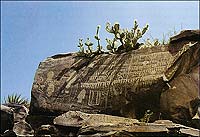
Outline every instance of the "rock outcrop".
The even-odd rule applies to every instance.
[[[32,88],[31,105],[30,110],[32,114],[50,113],[53,115],[57,115],[70,110],[77,111],[75,110],[91,113],[102,113],[118,115],[135,118],[144,114],[145,110],[150,109],[156,111],[155,108],[159,108],[159,101],[161,92],[165,91],[168,87],[163,79],[164,73],[170,80],[170,84],[177,76],[177,78],[183,74],[189,74],[194,75],[196,82],[200,81],[196,79],[197,71],[191,72],[194,67],[197,68],[198,64],[199,50],[199,40],[198,42],[199,31],[182,31],[179,35],[171,38],[171,44],[168,46],[163,46],[141,49],[136,50],[125,53],[112,55],[104,54],[97,55],[93,58],[89,58],[79,57],[75,54],[62,54],[53,56],[46,59],[45,61],[41,62],[37,70]],[[193,98],[197,98],[197,93],[198,87],[192,90],[195,94]],[[191,42],[186,44],[184,43],[191,41]],[[181,78],[185,82],[185,78]]]
[[[164,135],[166,136],[175,135],[179,136],[184,135],[198,136],[200,132],[200,130],[173,123],[172,121],[166,120],[158,120],[153,123],[147,123],[139,122],[138,120],[108,115],[100,114],[91,114],[83,113],[79,111],[70,111],[68,112],[63,114],[59,116],[54,119],[54,124],[56,125],[60,125],[68,127],[80,127],[79,132],[76,133],[77,136],[85,137],[106,136],[110,137],[115,136],[120,136],[118,137],[125,136],[146,136],[150,135],[159,136]]]
[[[61,113],[71,110],[78,110],[90,113],[102,113],[120,115],[134,118],[136,109],[143,108],[145,110],[152,100],[154,100],[152,106],[157,105],[156,100],[159,102],[158,95],[163,91],[166,86],[162,80],[162,76],[168,67],[171,65],[174,58],[168,50],[168,46],[161,46],[159,47],[155,47],[136,50],[126,53],[110,55],[106,54],[101,54],[92,58],[85,58],[76,56],[76,54],[60,55],[51,57],[40,63],[39,67],[36,73],[32,89],[31,112],[32,114],[43,113],[51,113],[55,114],[60,112]],[[120,114],[114,114],[118,112]]]
[[[185,30],[181,31],[178,35],[176,35],[170,38],[170,44],[169,49],[170,53],[174,54],[173,55],[177,53],[179,51],[180,51],[183,46],[184,45],[190,43],[188,42],[194,43],[200,40],[200,31],[198,30]]]
[[[192,118],[197,112],[198,107],[200,106],[199,87],[199,70],[200,66],[199,62],[200,52],[200,42],[199,44],[200,39],[197,40],[199,41],[193,42],[195,43],[189,42],[189,44],[183,45],[183,49],[176,53],[176,55],[175,62],[169,67],[165,73],[166,78],[170,88],[162,93],[161,95],[160,102],[161,102],[162,114],[164,115],[175,122],[185,124],[190,124]],[[192,33],[188,39],[184,37],[186,37],[188,33],[188,31],[187,31],[178,35],[173,38],[172,39],[172,43],[176,43],[173,40],[180,41],[179,39],[185,40],[188,41],[189,39],[192,40],[192,36],[198,32],[192,31],[190,31],[194,33]],[[198,33],[199,34],[200,30]],[[194,37],[195,38],[198,36]]]
[[[11,104],[4,104],[6,105],[1,105],[1,135],[4,136],[11,136],[15,135],[20,136],[30,136],[34,134],[34,132],[31,126],[31,125],[26,122],[26,118],[28,114],[28,110],[25,106],[21,105]]]
[[[78,111],[68,111],[68,112],[61,115],[55,118],[53,122],[57,125],[67,126],[76,127],[93,126],[111,125],[116,125],[122,123],[131,124],[135,123],[135,124],[140,122],[136,119],[132,119],[121,117],[108,115],[100,114],[91,114],[85,113]]]
[[[12,130],[12,129],[14,125],[14,121],[13,110],[11,108],[4,105],[1,105],[1,134],[2,134],[7,130]]]
[[[158,135],[174,135],[178,132],[184,135],[188,132],[193,132],[189,135],[195,135],[200,131],[195,129],[190,129],[181,125],[176,126],[173,122],[193,126],[192,119],[197,112],[200,102],[198,90],[199,90],[199,72],[200,42],[200,30],[186,30],[171,38],[169,45],[157,46],[149,48],[143,48],[119,54],[108,54],[106,53],[97,55],[91,58],[81,57],[75,53],[65,54],[59,54],[48,58],[40,63],[36,72],[32,88],[31,95],[30,116],[28,116],[28,120],[38,135],[44,135],[45,133],[59,135],[75,135],[85,136],[92,132],[94,136],[98,134],[103,135],[134,135],[142,133],[156,133],[156,130],[162,134]],[[114,124],[114,126],[108,125],[105,122],[99,125],[90,125],[83,127],[82,125],[88,124],[85,119],[92,117],[105,117],[111,115],[110,117],[122,116],[127,118],[119,117],[120,120],[128,118],[139,119],[143,118],[146,110],[151,110],[152,114],[150,118],[150,122],[160,119],[168,119],[173,121],[170,126],[166,122],[162,125],[155,123],[142,125],[139,121],[139,128],[134,125],[127,125]],[[74,121],[79,126],[73,126]]]

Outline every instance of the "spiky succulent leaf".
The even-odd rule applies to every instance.
[[[21,94],[11,94],[13,95],[8,95],[6,99],[4,99],[5,104],[15,104],[28,106],[29,104],[29,103],[28,99],[27,99],[23,97],[21,97]]]

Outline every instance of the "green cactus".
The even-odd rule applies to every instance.
[[[130,32],[128,32],[128,34],[126,35],[128,35],[127,39],[129,40],[126,40],[130,43],[128,43],[128,47],[131,46],[134,50],[134,48],[136,45],[139,39],[145,34],[148,29],[149,25],[147,24],[142,30],[142,32],[140,28],[138,28],[138,24],[136,20],[134,22],[134,26]]]
[[[93,52],[92,48],[93,44],[90,40],[90,38],[87,38],[86,42],[85,43],[86,47],[87,45],[86,56],[87,57],[92,57],[93,56]]]
[[[79,44],[78,45],[79,49],[78,56],[85,56],[86,55],[84,50],[83,39],[79,39]]]
[[[79,43],[78,47],[80,48],[79,51],[79,52],[84,53],[84,50],[83,39],[79,39]]]
[[[146,48],[147,47],[152,47],[152,43],[149,38],[145,41]]]
[[[147,23],[146,25],[143,29],[142,31],[142,35],[144,35],[148,29],[149,27],[149,25]]]
[[[116,38],[115,38],[112,40],[111,40],[107,38],[106,39],[107,45],[107,49],[110,51],[108,52],[115,53],[117,49]]]
[[[99,30],[101,26],[99,24],[97,27],[96,35],[94,37],[97,41],[98,42],[97,47],[97,49],[95,53],[99,54],[104,52],[102,50],[102,45],[101,47],[100,43]]]
[[[153,39],[152,43],[151,40],[149,38],[145,40],[145,44],[140,48],[145,48],[149,47],[160,46],[161,44],[158,39]]]
[[[119,53],[126,51],[134,50],[139,48],[141,44],[139,44],[137,43],[140,38],[145,34],[148,29],[148,23],[144,28],[140,29],[138,26],[138,24],[136,20],[135,19],[133,28],[129,31],[128,29],[120,29],[120,24],[116,22],[112,27],[108,21],[106,24],[106,31],[110,33],[114,34],[114,36],[113,40],[107,39],[106,38],[107,45],[107,49],[112,53],[121,52]],[[87,49],[85,52],[83,46],[82,39],[79,40],[79,44],[78,47],[80,48],[79,53],[79,55],[88,57],[92,57],[98,54],[104,53],[103,52],[102,47],[100,43],[100,39],[99,35],[100,25],[98,25],[97,28],[96,34],[94,37],[97,41],[97,50],[94,52],[92,49],[93,44],[88,37],[85,43],[86,47],[87,45]],[[158,45],[159,44],[157,40],[154,45]],[[120,45],[119,46],[119,41],[122,44]]]
[[[153,44],[154,46],[158,46],[161,45],[158,39],[155,39]]]
[[[117,22],[111,27],[110,28],[110,24],[111,23],[107,22],[106,27],[106,31],[110,33],[113,33],[115,37],[115,39],[120,41],[122,46],[124,46],[124,41],[123,43],[125,36],[124,32],[120,29],[120,26],[118,22]]]
[[[112,27],[110,27],[110,23],[107,23],[106,26],[106,31],[110,32],[108,33],[113,33],[115,37],[115,39],[120,41],[121,45],[121,46],[118,48],[123,50],[125,51],[134,50],[132,49],[137,49],[138,47],[137,43],[140,38],[145,34],[148,29],[148,24],[141,30],[142,29],[138,28],[138,24],[136,20],[135,19],[134,24],[133,28],[129,31],[128,29],[125,29],[121,30],[120,27],[119,23],[115,23]],[[112,47],[107,40],[108,46],[107,44],[108,49],[111,49]]]
[[[85,51],[90,54],[92,53],[92,48],[93,44],[90,40],[90,38],[87,38],[86,43],[85,41],[85,45],[86,45],[88,49]]]
[[[133,33],[135,34],[136,29],[137,31],[138,25],[137,20],[134,20],[134,21]]]
[[[115,33],[113,27],[110,27],[111,24],[108,22],[106,24],[106,31],[110,33]]]
[[[151,117],[152,117],[153,113],[151,110],[147,110],[144,115],[143,118],[140,119],[140,122],[143,122],[148,123],[149,122]]]

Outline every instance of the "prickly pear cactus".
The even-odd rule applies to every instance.
[[[88,37],[85,43],[85,44],[87,47],[86,53],[88,57],[92,55],[93,51],[92,50],[93,43],[90,41],[90,37],[89,39]]]
[[[94,37],[97,41],[98,42],[97,47],[97,49],[95,53],[99,54],[104,52],[101,50],[103,49],[101,45],[100,44],[99,30],[101,26],[99,24],[97,27],[96,35]]]
[[[78,47],[80,48],[78,54],[78,56],[86,56],[84,49],[83,40],[84,39],[79,39],[79,43]]]
[[[115,53],[117,50],[117,41],[115,37],[113,40],[111,40],[107,38],[106,39],[107,45],[107,49],[108,49],[110,53]]]
[[[120,24],[116,22],[113,26],[108,22],[107,21],[106,27],[106,31],[110,33],[114,34],[114,38],[112,40],[107,38],[106,37],[107,46],[106,46],[109,53],[119,53],[126,52],[132,50],[138,49],[140,45],[138,45],[138,40],[145,34],[148,29],[148,24],[142,29],[139,28],[138,25],[137,21],[135,19],[133,28],[129,31],[128,29],[122,29],[120,28]],[[97,47],[96,51],[93,51],[92,48],[93,44],[88,37],[85,43],[87,49],[85,52],[84,50],[82,42],[82,38],[80,41],[79,39],[79,44],[78,46],[80,49],[78,53],[79,56],[89,57],[93,57],[96,55],[104,53],[103,48],[100,43],[100,39],[99,35],[100,25],[98,25],[97,28],[96,34],[94,37],[97,41]],[[120,43],[122,44],[119,44]]]
[[[111,26],[109,22],[106,24],[106,31],[110,33],[114,34],[114,36],[115,40],[121,41],[120,42],[121,44],[116,51],[122,50],[129,51],[134,49],[138,49],[137,44],[138,40],[145,34],[148,29],[149,25],[148,24],[144,27],[141,30],[138,26],[138,24],[136,20],[135,19],[133,28],[129,31],[128,29],[120,29],[120,27],[119,23],[115,23],[111,28]],[[111,41],[107,40],[106,40],[108,44],[107,47],[108,50],[112,52],[114,47]],[[114,43],[114,39],[113,40]]]

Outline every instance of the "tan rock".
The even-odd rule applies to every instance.
[[[68,112],[63,114],[59,116],[54,119],[54,124],[58,125],[67,126],[77,127],[94,126],[106,126],[104,125],[110,126],[120,124],[130,125],[131,124],[138,123],[140,122],[136,119],[132,119],[121,117],[108,115],[100,114],[91,114],[85,113],[78,111],[70,111]]]

